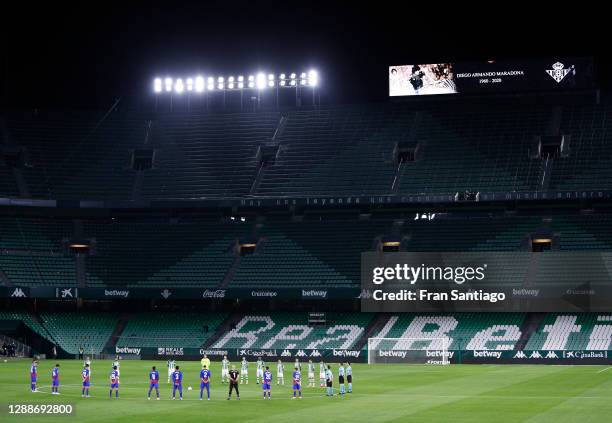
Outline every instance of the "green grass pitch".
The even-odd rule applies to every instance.
[[[50,395],[50,372],[54,362],[47,359],[39,363],[39,393],[29,393],[29,360],[0,361],[1,422],[53,421],[122,422],[185,422],[198,421],[225,422],[307,422],[311,423],[334,422],[541,422],[612,422],[612,368],[604,366],[484,365],[423,366],[419,365],[354,365],[354,393],[343,397],[325,397],[323,388],[304,388],[302,400],[290,400],[292,392],[287,380],[285,386],[272,385],[272,401],[263,401],[261,386],[255,384],[253,362],[250,367],[250,384],[241,386],[241,401],[227,401],[227,385],[220,383],[220,363],[212,363],[212,400],[199,402],[199,362],[178,362],[184,373],[184,386],[193,386],[193,391],[184,390],[184,401],[171,401],[171,387],[166,382],[167,371],[164,362],[122,360],[120,395],[118,400],[108,398],[108,375],[111,369],[111,361],[92,361],[92,398],[82,399],[80,393],[80,361],[61,360],[61,396]],[[71,417],[41,417],[9,416],[6,411],[7,405],[24,403],[74,403],[77,415]],[[153,364],[160,370],[161,401],[146,400],[148,371]],[[337,364],[334,373],[337,379]]]

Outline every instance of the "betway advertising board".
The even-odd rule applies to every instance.
[[[297,358],[301,363],[310,360],[314,362],[349,362],[362,363],[367,362],[368,355],[366,350],[331,349],[264,349],[250,348],[228,349],[182,347],[131,347],[119,345],[106,350],[107,354],[116,355],[131,356],[143,359],[162,360],[174,359],[178,361],[183,360],[198,360],[205,354],[213,361],[219,361],[226,355],[230,361],[237,361],[244,357],[251,361],[256,361],[259,357],[268,362],[280,360],[294,362]],[[446,352],[448,360],[451,364],[538,364],[597,365],[612,364],[612,351],[602,350],[450,350]],[[382,358],[386,364],[402,364],[418,362],[424,364],[439,364],[441,351],[425,350],[414,350],[406,351],[394,349],[371,351]],[[416,360],[419,356],[422,360]]]
[[[297,359],[301,361],[313,360],[314,363],[322,360],[326,362],[340,362],[344,361],[357,362],[363,362],[367,360],[366,350],[330,349],[264,349],[250,348],[228,349],[181,347],[138,347],[117,345],[106,350],[107,354],[136,356],[142,359],[156,359],[195,360],[199,359],[206,354],[213,361],[221,360],[226,355],[230,361],[235,361],[245,357],[250,361],[256,361],[259,357],[266,361],[293,361]]]
[[[599,365],[612,364],[612,351],[600,350],[451,350],[447,351],[437,350],[421,350],[381,349],[372,352],[372,362],[390,364],[441,364],[441,358],[444,353],[450,364],[536,364]]]

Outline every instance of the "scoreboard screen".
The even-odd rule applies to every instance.
[[[419,64],[389,66],[389,96],[405,96],[468,93],[543,91],[552,91],[593,88],[593,64],[591,58],[579,57],[560,57],[544,59],[520,61],[459,62],[451,63]]]

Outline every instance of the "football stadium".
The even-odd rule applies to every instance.
[[[332,15],[319,19],[315,10],[304,11],[292,22],[293,10],[271,14],[260,29],[248,26],[249,16],[233,18],[216,6],[207,15],[198,7],[143,15],[130,6],[62,27],[37,12],[30,27],[39,40],[31,55],[19,51],[26,41],[10,41],[3,58],[0,115],[0,387],[0,421],[54,421],[61,416],[73,421],[156,422],[278,422],[603,422],[612,420],[612,99],[604,54],[588,49],[535,48],[521,57],[499,43],[500,58],[425,38],[414,50],[406,49],[400,28],[387,32],[359,24],[378,20],[344,11],[346,29],[331,29]],[[219,36],[223,28],[235,28],[226,40]],[[236,47],[243,59],[221,50]],[[396,39],[373,53],[386,37]]]

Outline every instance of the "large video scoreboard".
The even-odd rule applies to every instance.
[[[501,61],[418,64],[389,66],[389,96],[403,96],[495,92],[558,91],[558,90],[585,89],[593,87],[593,63],[591,58],[579,57],[558,57],[542,59],[532,59],[524,61]]]

